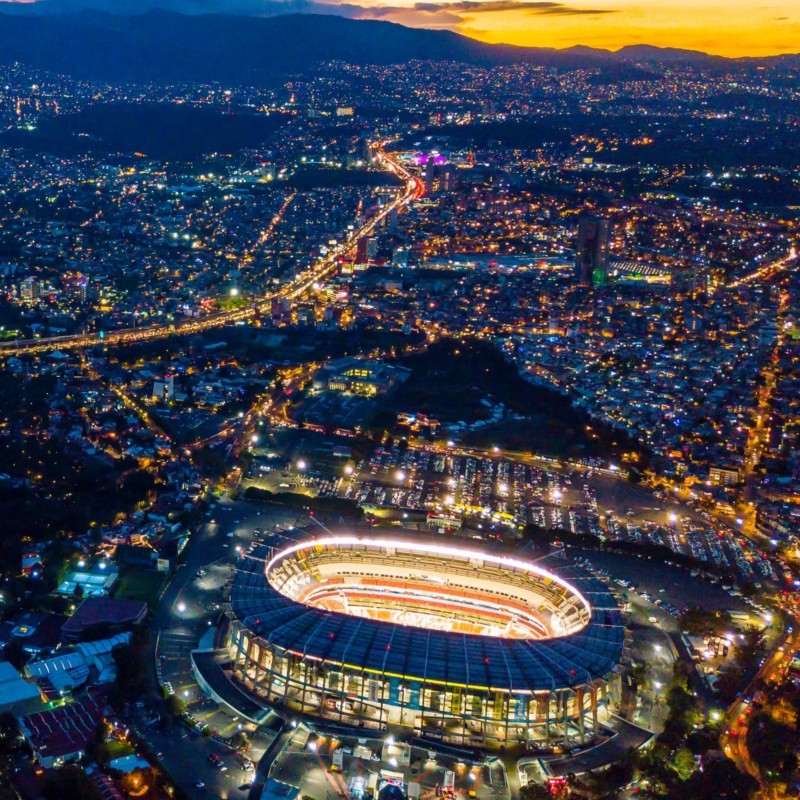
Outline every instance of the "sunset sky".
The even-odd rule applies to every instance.
[[[523,45],[564,47],[579,44],[616,49],[626,44],[638,43],[691,48],[724,55],[758,55],[800,51],[800,0],[776,0],[752,3],[744,0],[565,0],[559,2],[526,2],[522,0],[456,0],[452,2],[409,2],[407,11],[401,10],[405,3],[391,3],[396,10],[389,18],[424,27],[447,27],[482,40]]]
[[[662,46],[685,47],[723,55],[764,55],[800,51],[800,0],[767,0],[752,2],[741,0],[418,0],[356,0],[350,3],[331,0],[5,0],[0,7],[32,10],[71,10],[89,7],[130,13],[155,7],[163,7],[189,13],[228,12],[240,14],[271,15],[296,11],[320,11],[355,18],[385,19],[419,27],[450,29],[485,41],[560,48],[578,44],[615,49],[628,44],[645,43]]]

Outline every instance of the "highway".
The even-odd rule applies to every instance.
[[[790,266],[796,260],[798,255],[795,247],[792,247],[787,255],[775,261],[762,266],[729,284],[729,288],[736,288],[761,280],[770,278]]]
[[[0,344],[0,356],[80,349],[101,345],[124,345],[161,339],[177,335],[189,335],[238,322],[250,320],[269,308],[273,299],[297,300],[314,291],[320,283],[336,272],[340,258],[353,250],[359,238],[371,235],[379,224],[391,213],[406,206],[424,194],[424,183],[406,169],[391,155],[385,152],[383,142],[373,147],[375,159],[383,169],[397,176],[406,183],[394,199],[363,225],[349,234],[342,243],[333,248],[313,265],[298,275],[291,281],[275,291],[262,296],[249,306],[233,310],[217,312],[173,323],[114,330],[100,333],[67,335],[47,338],[20,340]],[[273,230],[271,224],[266,231]]]

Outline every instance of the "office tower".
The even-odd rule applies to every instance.
[[[355,262],[358,265],[363,265],[368,263],[369,257],[369,252],[370,236],[362,236],[357,239]]]
[[[397,267],[406,268],[409,266],[409,247],[399,247],[394,250],[392,258],[392,265]]]
[[[34,303],[40,298],[39,284],[36,278],[32,277],[27,277],[20,283],[20,295],[22,300],[27,303]]]
[[[433,193],[435,172],[435,161],[433,156],[429,156],[425,165],[425,169],[422,174],[425,184],[425,192],[427,196]]]
[[[609,244],[611,225],[608,219],[584,213],[579,219],[575,266],[575,272],[576,280],[583,286],[596,286],[605,284],[608,270]]]

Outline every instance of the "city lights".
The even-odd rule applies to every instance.
[[[11,53],[0,66],[0,452],[2,705],[15,768],[4,770],[11,796],[84,790],[110,796],[240,796],[483,799],[497,793],[698,796],[723,786],[739,800],[795,792],[800,668],[800,208],[797,58],[788,51],[795,9],[718,9],[690,36],[664,1],[637,33],[633,10],[489,8],[492,3],[380,9],[382,28],[335,6],[330,14],[166,14],[174,0],[150,0],[158,7],[138,18],[111,10],[100,20],[33,3],[0,18],[0,44]],[[520,48],[533,30],[554,45],[545,52]],[[613,31],[614,47],[592,50],[602,30]],[[653,744],[657,757],[616,762]],[[687,50],[688,37],[703,41],[710,53]]]

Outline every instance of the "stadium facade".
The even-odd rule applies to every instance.
[[[490,748],[513,743],[536,743],[543,746],[584,744],[594,737],[619,698],[618,668],[625,635],[621,612],[606,586],[586,571],[555,555],[536,560],[465,537],[413,534],[391,530],[348,529],[313,536],[303,531],[267,541],[242,558],[231,593],[224,641],[232,659],[232,677],[246,691],[270,703],[329,720],[374,729],[401,726],[423,736],[456,744]]]

